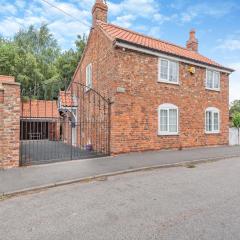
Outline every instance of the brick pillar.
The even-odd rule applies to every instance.
[[[19,154],[20,138],[19,140],[20,132],[20,84],[15,82],[14,77],[4,76],[0,76],[0,168],[10,168],[19,166]]]

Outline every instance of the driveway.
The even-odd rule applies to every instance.
[[[240,233],[239,229],[240,223],[240,189],[239,185],[240,179],[240,158],[236,158],[200,165],[195,168],[174,168],[135,173],[112,177],[104,181],[70,185],[35,194],[10,199],[0,202],[0,236],[5,240],[43,240],[80,240],[147,240],[207,240],[211,239],[218,240],[235,240],[240,239]]]
[[[27,140],[25,141],[21,141],[21,149],[22,165],[33,165],[50,163],[66,161],[71,160],[77,160],[93,158],[97,157],[104,156],[103,154],[97,153],[93,151],[89,151],[81,149],[77,147],[72,146],[61,141],[38,140]]]

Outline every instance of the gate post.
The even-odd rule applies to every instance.
[[[20,84],[15,82],[14,77],[0,75],[0,169],[6,168],[19,167],[20,133]]]

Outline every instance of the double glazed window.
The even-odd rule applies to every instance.
[[[206,109],[205,122],[205,129],[206,133],[219,133],[220,131],[220,113],[218,109],[216,108],[208,108]]]
[[[177,135],[179,132],[179,114],[178,107],[172,104],[163,104],[159,106],[158,111],[158,134],[161,135]],[[205,110],[205,132],[209,134],[220,133],[220,112],[217,108],[211,107],[210,107]]]
[[[179,75],[179,66],[178,62],[172,61],[165,59],[159,59],[159,81],[161,82],[176,83],[174,84],[178,83]]]
[[[90,90],[91,87],[92,89],[92,64],[88,64],[86,68],[86,91]]]
[[[207,69],[206,72],[206,87],[207,89],[216,90],[220,90],[220,73],[216,71],[214,71]]]
[[[178,107],[172,104],[163,104],[159,106],[158,111],[158,115],[159,127],[158,134],[161,135],[174,135],[178,134]]]

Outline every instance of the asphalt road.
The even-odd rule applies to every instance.
[[[167,239],[176,240],[198,240],[202,239],[213,240],[236,240],[240,239],[240,158],[237,158],[199,165],[195,168],[182,167],[134,173],[109,178],[105,181],[77,184],[56,188],[39,193],[9,199],[0,202],[0,240],[6,240],[41,240],[91,240],[135,240]]]

